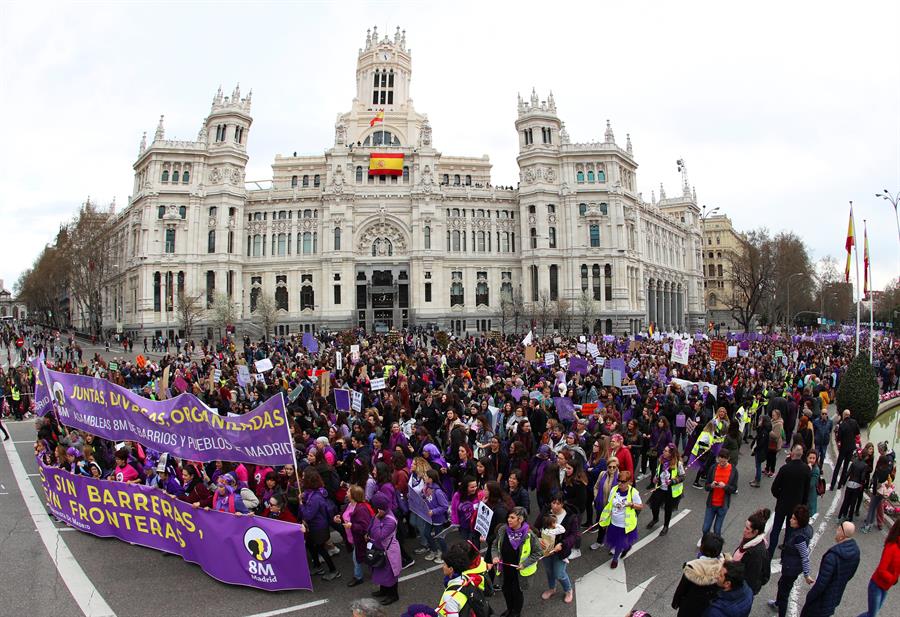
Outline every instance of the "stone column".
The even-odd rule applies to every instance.
[[[665,324],[665,314],[663,302],[664,289],[661,287],[661,283],[657,282],[656,302],[657,302],[656,310],[657,318],[661,330],[666,329]]]
[[[678,325],[680,331],[684,331],[684,316],[683,297],[684,291],[680,290],[677,295],[677,303]]]
[[[647,298],[646,305],[647,303],[648,322],[655,322],[655,296],[654,298],[655,289],[651,280],[647,287]]]
[[[666,330],[671,330],[672,321],[671,320],[671,310],[670,303],[671,291],[667,286],[664,290],[664,296],[663,300],[664,304],[664,311],[666,326]]]

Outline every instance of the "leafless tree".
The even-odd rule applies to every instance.
[[[552,324],[552,322],[554,311],[554,304],[551,300],[548,292],[545,291],[540,294],[538,302],[532,304],[535,304],[536,317],[541,327],[542,335],[546,335],[548,327]]]
[[[521,290],[519,289],[512,292],[511,308],[514,325],[514,334],[518,335],[520,331],[520,322],[524,316],[524,302]]]
[[[568,336],[571,331],[573,303],[568,300],[560,297],[555,303],[554,321],[556,321],[559,325],[560,330]]]
[[[597,313],[595,302],[590,290],[583,290],[581,294],[576,301],[577,305],[577,311],[581,321],[582,332],[587,333],[591,331],[593,323]]]
[[[263,334],[264,338],[268,337],[270,333],[274,331],[274,326],[276,325],[278,309],[274,297],[265,293],[260,293],[253,315],[255,320],[263,329]]]
[[[772,292],[773,278],[775,264],[772,243],[767,229],[762,228],[747,233],[744,238],[742,251],[736,251],[729,256],[731,274],[733,278],[734,294],[732,298],[724,298],[734,318],[743,328],[745,332],[749,332],[757,316],[762,302]]]
[[[202,294],[194,296],[183,292],[178,292],[177,299],[176,312],[183,331],[185,339],[190,339],[193,329],[196,324],[203,316],[204,312],[202,300]]]
[[[235,324],[237,317],[234,304],[226,293],[216,293],[210,313],[210,324],[217,328],[219,337],[221,337],[223,332],[227,327]]]

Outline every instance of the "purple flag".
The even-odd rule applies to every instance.
[[[609,368],[619,371],[623,375],[627,373],[626,362],[621,358],[614,358],[609,360]]]
[[[569,369],[570,371],[582,374],[587,374],[589,371],[589,365],[586,359],[578,357],[571,357],[569,363]]]
[[[351,399],[349,390],[341,389],[334,390],[335,406],[338,411],[350,411],[351,407]]]
[[[235,516],[227,513],[197,509],[155,488],[90,478],[40,464],[42,484],[48,507],[55,516],[75,529],[101,537],[114,537],[130,543],[181,556],[186,561],[197,564],[210,576],[224,583],[248,586],[271,591],[298,589],[312,590],[311,578],[305,554],[304,535],[299,525],[257,516]]]
[[[567,397],[553,397],[554,405],[560,420],[567,421],[572,421],[575,419],[574,410],[574,405],[571,399]]]
[[[521,388],[516,388],[512,389],[511,394],[516,401],[519,402],[523,395],[523,392]]]
[[[184,394],[162,401],[145,399],[127,389],[103,379],[54,371],[44,368],[44,377],[51,394],[52,403],[62,424],[114,441],[135,440],[147,447],[190,460],[205,462],[223,460],[272,465],[294,464],[294,452],[286,423],[287,415],[282,394],[278,394],[247,414],[231,417],[223,417],[209,410],[204,403],[191,394]]]
[[[40,358],[32,362],[35,376],[34,399],[34,413],[39,416],[45,416],[51,409],[51,397],[43,360],[44,358],[43,351]]]
[[[318,341],[315,337],[311,332],[305,332],[302,339],[302,343],[304,347],[308,352],[313,353],[318,353],[319,349],[319,345]]]
[[[419,492],[418,492],[411,487],[408,493],[408,503],[410,511],[414,513],[421,518],[430,524],[432,520],[427,503]]]
[[[181,392],[187,392],[189,388],[189,383],[180,375],[175,378],[174,382],[174,386]]]
[[[658,381],[663,384],[667,383],[667,367],[660,367],[658,370]]]

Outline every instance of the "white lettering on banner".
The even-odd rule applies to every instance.
[[[372,391],[377,391],[385,389],[385,382],[384,378],[375,378],[370,381],[370,387]]]
[[[628,396],[628,395],[635,396],[638,394],[638,390],[637,386],[633,385],[625,385],[621,387],[622,394]]]

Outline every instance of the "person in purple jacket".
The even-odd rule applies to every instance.
[[[321,476],[315,468],[309,467],[304,470],[302,481],[302,490],[300,508],[304,529],[306,547],[312,568],[312,573],[316,575],[323,575],[323,579],[330,581],[340,577],[341,573],[337,570],[328,552],[326,545],[330,537],[330,522],[334,508],[330,503]],[[324,560],[327,567],[327,574],[320,562],[320,557]]]
[[[428,506],[431,519],[430,525],[426,520],[423,529],[429,552],[425,554],[424,559],[442,563],[442,556],[447,550],[447,544],[442,536],[437,535],[446,524],[448,519],[449,500],[440,485],[440,477],[437,471],[430,469],[426,472],[425,485],[422,496]]]
[[[397,521],[391,510],[391,506],[387,496],[379,492],[372,497],[371,504],[376,513],[368,532],[368,540],[374,547],[385,552],[385,560],[380,566],[372,568],[372,581],[379,586],[379,590],[371,594],[380,599],[382,605],[389,605],[399,600],[398,586],[399,574],[402,568],[400,546],[396,535],[397,529]]]

